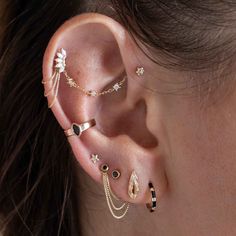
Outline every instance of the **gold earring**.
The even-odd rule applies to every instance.
[[[42,81],[43,84],[48,84],[46,83],[52,82],[52,86],[51,89],[44,93],[44,96],[47,97],[52,93],[53,93],[54,97],[50,105],[49,103],[49,108],[51,108],[54,104],[56,100],[56,98],[58,94],[59,87],[61,75],[65,70],[66,64],[65,59],[66,61],[67,54],[66,52],[63,48],[59,50],[56,55],[57,55],[56,59],[55,60],[56,64],[54,67],[55,70],[53,74],[49,80],[47,81]]]
[[[151,193],[151,204],[146,204],[147,208],[151,211],[149,212],[154,212],[157,206],[157,202],[156,193],[155,189],[152,183],[150,182],[148,186],[149,186],[149,189]]]
[[[117,179],[121,176],[121,175],[120,171],[116,170],[113,170],[112,173],[112,178],[116,180]]]
[[[90,160],[94,163],[92,164],[96,164],[99,160],[100,162],[100,159],[98,154],[92,154]]]
[[[129,207],[129,203],[124,202],[121,206],[117,207],[114,203],[112,198],[114,198],[116,200],[120,201],[115,195],[112,191],[112,189],[111,189],[108,175],[109,167],[107,164],[103,164],[100,168],[100,169],[102,173],[104,189],[108,207],[112,215],[115,219],[121,219],[127,214]],[[124,212],[119,215],[116,213],[122,211]]]
[[[134,200],[135,199],[136,199],[138,194],[140,190],[139,188],[138,177],[135,171],[134,170],[131,174],[129,182],[128,190],[128,194],[130,197],[130,198]]]
[[[142,76],[144,75],[145,71],[144,67],[137,67],[136,70],[136,74],[141,77]]]

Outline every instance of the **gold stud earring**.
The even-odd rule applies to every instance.
[[[137,67],[136,70],[136,74],[140,77],[144,75],[145,71],[144,67]]]
[[[118,201],[120,201],[115,195],[112,190],[110,186],[109,178],[108,175],[109,167],[107,164],[103,164],[100,168],[102,174],[103,182],[104,189],[107,202],[110,212],[115,219],[121,219],[127,214],[129,207],[129,203],[122,203],[122,205],[120,206],[116,206],[114,203],[113,198]],[[121,211],[123,211],[119,214],[117,214]]]
[[[129,182],[128,190],[128,194],[130,197],[130,198],[134,200],[135,199],[136,199],[138,194],[140,190],[139,188],[138,177],[135,171],[134,170],[131,174]]]
[[[112,178],[116,180],[117,179],[121,176],[121,175],[120,171],[116,170],[113,170],[112,173]]]
[[[99,160],[100,162],[100,159],[98,154],[92,154],[90,160],[94,163],[92,164],[96,164]]]

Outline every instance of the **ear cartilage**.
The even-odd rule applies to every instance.
[[[136,70],[136,74],[140,77],[144,75],[145,71],[144,67],[137,67]]]
[[[50,103],[48,107],[51,108],[55,103],[58,93],[60,81],[61,75],[65,70],[66,64],[65,60],[66,60],[67,55],[66,51],[62,48],[57,52],[56,56],[57,56],[55,60],[56,63],[54,67],[54,72],[50,79],[46,81],[44,81],[43,79],[42,84],[46,84],[50,82],[52,82],[52,87],[48,91],[44,93],[44,96],[47,97],[51,94],[53,94],[53,99],[51,103]]]
[[[129,203],[125,202],[120,204],[122,205],[120,206],[116,206],[114,202],[113,197],[116,201],[120,201],[113,192],[111,188],[108,174],[109,168],[110,167],[106,164],[104,164],[100,166],[100,168],[102,175],[104,190],[107,203],[110,212],[115,219],[121,219],[127,214],[129,207]]]
[[[92,119],[88,121],[80,124],[72,123],[71,128],[66,130],[64,130],[64,132],[67,137],[76,136],[80,137],[81,136],[83,132],[96,125],[96,123],[95,119]]]
[[[136,199],[138,194],[140,190],[139,188],[138,177],[135,171],[132,171],[129,181],[128,190],[128,195],[129,195],[131,199],[135,200]]]
[[[149,212],[154,212],[157,206],[157,202],[156,193],[155,189],[152,183],[150,182],[148,186],[149,186],[149,188],[151,195],[151,202],[150,204],[146,204],[147,208],[151,211]]]
[[[113,170],[112,173],[112,178],[116,180],[121,176],[121,175],[120,171],[116,170]]]

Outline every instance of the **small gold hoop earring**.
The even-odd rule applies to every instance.
[[[120,206],[116,206],[114,203],[113,198],[118,201],[120,201],[115,195],[112,191],[112,189],[111,189],[108,175],[109,167],[107,164],[103,164],[100,168],[100,169],[102,173],[104,189],[107,202],[110,212],[115,219],[121,219],[127,214],[129,207],[129,203],[124,203]],[[124,213],[119,214],[117,213],[121,211]]]
[[[146,205],[147,207],[150,211],[150,212],[154,212],[157,206],[157,202],[156,193],[155,189],[152,183],[150,181],[149,185],[149,189],[151,193],[151,204],[148,204]]]
[[[76,136],[80,137],[81,136],[83,132],[96,125],[96,121],[93,119],[89,120],[89,121],[79,124],[74,123],[72,124],[70,129],[64,131],[64,132],[67,137]]]

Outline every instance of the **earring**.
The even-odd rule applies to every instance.
[[[63,48],[57,52],[57,56],[55,60],[56,64],[54,67],[55,70],[53,74],[49,80],[47,81],[42,81],[43,84],[48,84],[46,83],[52,82],[52,88],[46,93],[45,91],[44,96],[47,97],[52,93],[53,93],[54,97],[50,105],[49,103],[49,108],[51,108],[54,104],[56,100],[56,98],[58,94],[59,87],[61,74],[62,73],[65,71],[66,64],[65,59],[66,61],[67,54],[66,52]]]
[[[152,183],[150,181],[149,185],[149,189],[151,193],[151,204],[146,204],[147,208],[151,211],[149,212],[154,212],[156,208],[157,204],[156,194],[155,189]]]
[[[98,155],[99,154],[92,154],[90,160],[94,163],[92,164],[96,164],[99,160],[100,162],[100,159]]]
[[[111,189],[108,175],[109,167],[107,164],[103,164],[100,168],[102,174],[103,180],[104,189],[108,207],[112,215],[115,219],[121,219],[127,214],[129,207],[129,203],[123,203],[121,206],[117,207],[114,203],[112,198],[116,199],[114,200],[119,200],[112,191],[112,189]],[[124,212],[119,215],[118,216],[116,212],[119,212],[122,211]]]
[[[118,170],[114,170],[113,172],[112,170],[112,178],[116,180],[117,179],[121,176],[121,174]]]
[[[144,75],[145,71],[144,67],[137,67],[136,70],[136,74],[141,77],[142,76]]]
[[[74,123],[72,124],[70,129],[64,131],[65,135],[68,137],[76,135],[76,136],[80,137],[83,132],[96,125],[96,121],[93,119],[91,120],[90,120],[86,122],[79,124]]]
[[[131,199],[136,199],[137,196],[140,190],[139,189],[138,177],[135,171],[133,171],[130,177],[128,189],[128,195],[129,195]]]

